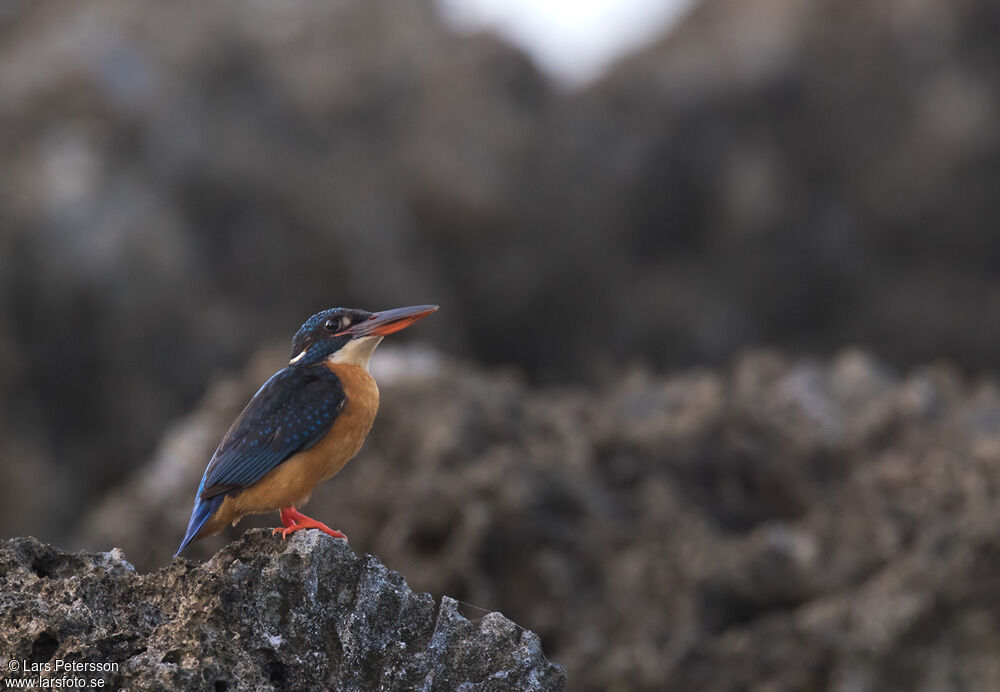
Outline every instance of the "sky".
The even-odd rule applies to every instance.
[[[443,15],[452,26],[465,31],[493,30],[527,52],[541,68],[568,86],[582,86],[594,80],[616,59],[653,41],[678,20],[694,0],[438,0]]]

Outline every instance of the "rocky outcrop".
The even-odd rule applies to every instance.
[[[509,372],[479,370],[426,353],[386,349],[372,361],[382,392],[382,409],[361,455],[316,492],[306,511],[349,534],[352,547],[377,554],[419,590],[442,593],[503,613],[539,634],[547,654],[566,667],[574,689],[687,690],[805,689],[911,690],[953,679],[956,689],[1000,689],[995,653],[1000,645],[1000,598],[992,575],[1000,571],[1000,389],[993,377],[969,378],[943,362],[900,373],[856,349],[826,361],[788,358],[773,352],[747,353],[728,367],[657,376],[637,367],[600,389],[532,388]],[[83,548],[122,545],[143,570],[163,566],[182,535],[197,479],[220,436],[274,363],[264,356],[243,377],[219,384],[198,410],[174,427],[150,466],[122,485],[89,515],[77,540]],[[190,555],[205,558],[254,522],[246,521],[227,535],[195,544]],[[258,518],[261,526],[276,525],[277,515]]]
[[[495,612],[471,623],[458,612],[457,602],[445,596],[438,604],[430,595],[412,592],[401,575],[389,570],[372,556],[356,557],[344,542],[310,530],[293,535],[285,542],[263,531],[253,531],[199,566],[182,559],[152,574],[137,574],[119,549],[100,554],[69,554],[27,537],[0,542],[0,677],[38,678],[30,666],[52,666],[43,676],[57,679],[66,675],[65,663],[100,666],[94,671],[68,675],[75,679],[103,679],[108,689],[181,690],[446,690],[489,691],[512,690],[555,691],[565,689],[565,672],[544,658],[538,637]]]
[[[1000,6],[993,0],[935,2],[844,0],[701,0],[678,28],[583,92],[559,93],[519,55],[492,38],[448,33],[428,2],[302,0],[190,8],[172,3],[52,0],[0,14],[0,338],[0,526],[97,551],[120,544],[141,570],[161,568],[178,542],[198,476],[226,426],[281,358],[269,355],[252,372],[205,387],[225,367],[236,369],[268,339],[286,341],[303,317],[333,302],[374,308],[426,300],[443,308],[419,335],[478,364],[514,363],[527,376],[446,363],[383,382],[383,410],[362,456],[316,494],[309,509],[405,574],[414,587],[501,610],[535,631],[581,689],[802,688],[890,689],[898,679],[997,688],[991,593],[980,577],[989,566],[1000,453],[996,384],[929,361],[945,354],[969,370],[994,367],[1000,335],[998,109]],[[885,360],[853,352],[820,361],[846,344],[862,344]],[[246,525],[191,552],[205,559]],[[750,344],[768,344],[792,355],[737,354]]]

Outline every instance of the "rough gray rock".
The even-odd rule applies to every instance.
[[[31,538],[9,539],[0,545],[0,676],[10,676],[9,659],[41,664],[58,660],[118,665],[117,670],[90,674],[104,679],[110,689],[319,690],[462,690],[466,692],[512,690],[552,691],[565,689],[565,671],[545,659],[538,637],[495,612],[473,624],[458,612],[456,601],[445,596],[437,605],[429,594],[412,593],[403,577],[371,556],[357,557],[344,543],[312,530],[295,534],[285,542],[263,531],[251,531],[201,565],[181,559],[153,574],[137,574],[119,549],[103,554],[69,554]]]

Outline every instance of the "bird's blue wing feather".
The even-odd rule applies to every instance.
[[[318,442],[328,431],[346,402],[346,396],[338,378],[323,365],[304,368],[285,368],[274,375],[261,387],[228,431],[213,456],[201,480],[187,531],[175,556],[188,545],[222,504],[227,492],[249,487],[288,458]]]
[[[306,368],[285,368],[274,375],[263,385],[234,423],[217,449],[205,472],[198,497],[206,500],[231,490],[245,488],[255,483],[271,470],[296,453],[310,447],[327,433],[347,400],[339,379],[323,365]]]

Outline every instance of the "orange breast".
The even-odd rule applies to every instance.
[[[341,381],[346,397],[345,405],[324,437],[312,447],[291,457],[269,472],[256,483],[237,494],[227,496],[220,508],[199,533],[199,537],[211,535],[248,514],[262,513],[304,503],[317,485],[339,472],[360,450],[375,418],[379,403],[379,392],[374,380],[365,368],[350,364],[327,364]]]

